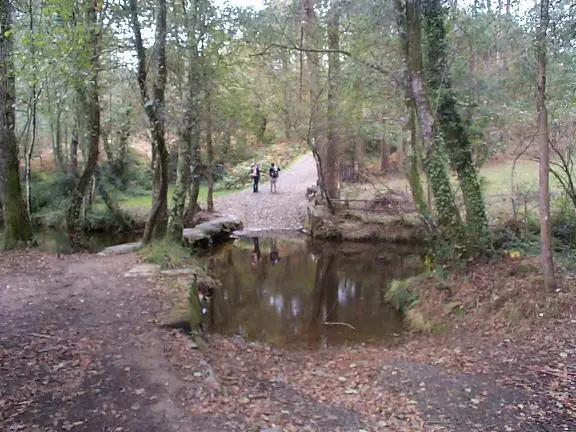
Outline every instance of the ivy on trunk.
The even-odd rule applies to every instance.
[[[483,195],[472,155],[472,146],[466,129],[457,108],[457,100],[451,84],[447,55],[447,44],[445,32],[445,21],[446,11],[439,0],[424,0],[425,26],[427,39],[428,63],[428,79],[431,89],[435,92],[438,103],[436,110],[436,117],[444,139],[444,143],[451,167],[456,172],[461,190],[466,211],[467,232],[471,251],[478,255],[489,253],[493,250],[488,223],[488,219]]]

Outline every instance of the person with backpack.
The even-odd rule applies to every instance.
[[[279,174],[280,169],[281,168],[277,167],[273,162],[269,170],[270,184],[270,191],[273,192],[277,192],[276,187],[277,181]]]
[[[260,169],[258,164],[254,164],[252,168],[251,176],[253,181],[253,192],[258,192],[258,186],[260,178]]]

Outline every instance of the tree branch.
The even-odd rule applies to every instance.
[[[266,54],[273,48],[292,50],[300,52],[311,53],[320,53],[325,54],[334,53],[341,54],[371,69],[373,69],[383,74],[388,75],[392,72],[383,68],[382,67],[361,59],[353,55],[351,52],[343,50],[318,49],[310,48],[304,48],[300,46],[294,45],[284,45],[275,43],[271,43],[261,51],[255,54],[252,54],[251,57],[267,55]]]

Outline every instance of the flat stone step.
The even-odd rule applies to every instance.
[[[223,216],[210,221],[201,223],[192,228],[183,229],[183,240],[192,246],[206,246],[212,244],[216,240],[229,238],[234,231],[244,228],[242,222],[237,218],[233,216]]]
[[[99,256],[109,256],[114,255],[125,254],[133,252],[141,248],[142,246],[141,242],[132,242],[108,247],[98,253]]]
[[[148,277],[159,273],[161,269],[160,265],[146,263],[142,263],[136,265],[125,274],[124,277]]]

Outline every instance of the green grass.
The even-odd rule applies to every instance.
[[[513,159],[499,162],[494,161],[481,168],[480,175],[483,186],[489,214],[493,218],[510,215],[512,211],[511,199],[512,191],[512,171],[514,164]],[[537,204],[534,198],[538,190],[539,170],[538,161],[519,159],[516,163],[514,174],[514,189],[528,195],[527,200],[528,204],[527,209],[530,214],[534,212],[534,208]],[[399,175],[387,178],[381,177],[377,178],[373,185],[359,184],[345,184],[342,194],[343,197],[365,199],[371,199],[375,193],[385,193],[388,188],[398,191],[409,192],[408,182],[404,176]],[[561,191],[560,185],[551,174],[550,179],[550,186],[552,191],[557,192]],[[461,202],[460,191],[456,177],[452,176],[453,189],[456,193],[458,201]],[[518,211],[523,212],[524,200],[521,194],[517,194],[516,201]],[[425,195],[427,191],[426,176],[422,172],[421,177]]]
[[[182,267],[194,260],[192,258],[191,250],[181,244],[166,238],[157,241],[155,241],[146,246],[139,252],[147,262],[159,265],[165,269],[177,268]]]
[[[149,193],[145,195],[127,196],[119,200],[119,204],[121,208],[129,212],[134,211],[149,211],[151,207],[151,194]],[[201,206],[205,205],[208,190],[206,186],[202,185],[200,189],[198,200]],[[215,198],[233,192],[233,190],[226,190],[222,191],[214,191],[213,196]],[[173,185],[170,185],[168,191],[168,200],[170,205],[175,188]]]
[[[513,161],[502,161],[504,162],[490,164],[482,168],[480,172],[481,176],[486,179],[486,186],[485,191],[487,196],[502,194],[511,194],[511,188]],[[521,159],[517,161],[514,174],[514,184],[515,188],[522,187],[526,189],[537,191],[539,178],[539,166],[537,161],[527,160]],[[552,175],[550,177],[550,185],[553,190],[561,187]]]

